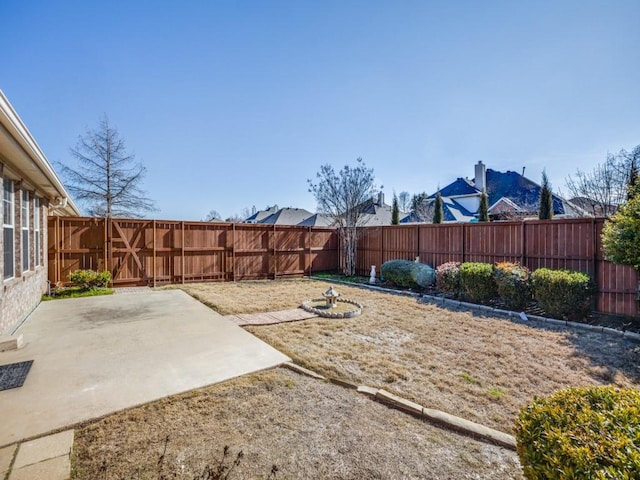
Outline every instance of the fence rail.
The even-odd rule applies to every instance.
[[[441,224],[422,224],[375,227],[365,227],[358,244],[357,272],[362,275],[368,275],[371,265],[380,266],[383,262],[393,259],[405,259],[412,260],[419,256],[421,261],[435,267],[449,261],[473,261],[493,263],[503,261],[518,262],[532,270],[543,267],[555,269],[568,269],[588,273],[596,282],[598,288],[596,309],[601,312],[619,315],[636,316],[638,312],[637,291],[637,273],[633,268],[614,264],[603,259],[601,245],[601,235],[604,219],[582,218],[541,221]]]
[[[125,219],[113,219],[73,217],[49,217],[49,280],[56,283],[66,281],[69,273],[79,268],[85,268],[112,271],[114,285],[156,285],[202,281],[226,281],[308,275],[313,271],[331,271],[339,269],[338,236],[334,229],[287,226]]]

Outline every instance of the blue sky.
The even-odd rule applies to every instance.
[[[640,145],[640,28],[640,1],[576,1],[304,1],[75,1],[6,0],[0,3],[2,58],[0,65],[0,86],[51,161],[70,162],[69,149],[105,112],[149,172],[144,186],[159,208],[154,218],[199,220],[213,208],[228,217],[245,207],[275,205],[316,209],[306,182],[327,162],[339,168],[361,156],[373,170],[389,201],[393,191],[431,192],[461,176],[473,177],[473,165],[481,159],[489,168],[522,172],[537,182],[545,167],[554,188],[563,190],[565,177],[578,169],[589,170],[604,160],[607,153]]]

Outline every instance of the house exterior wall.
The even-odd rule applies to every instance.
[[[47,219],[48,209],[46,200],[38,196],[36,192],[18,181],[11,179],[14,190],[14,200],[13,207],[14,216],[13,253],[14,269],[13,276],[5,275],[4,254],[6,247],[3,234],[0,238],[0,271],[0,278],[2,282],[0,293],[0,335],[9,335],[39,303],[42,295],[47,289],[47,274],[48,274],[46,249],[47,241]],[[25,248],[23,241],[23,225],[28,225],[28,265],[23,265],[23,255]],[[23,216],[23,195],[24,191],[28,192],[28,218]],[[0,218],[4,218],[5,201],[0,204]],[[35,214],[36,197],[39,203],[39,215]],[[1,189],[4,196],[4,176],[2,176]],[[37,217],[39,229],[34,225]],[[39,235],[39,242],[36,241],[36,235]],[[36,245],[39,252],[36,256]]]

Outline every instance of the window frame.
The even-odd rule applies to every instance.
[[[34,246],[34,266],[37,267],[42,266],[41,243],[40,221],[41,217],[40,206],[40,198],[35,195],[33,200],[33,204]]]
[[[22,272],[27,272],[31,270],[31,258],[30,237],[31,239],[30,230],[30,193],[27,189],[22,189],[21,194],[21,213],[20,217],[21,227],[21,262]]]
[[[16,269],[15,254],[16,250],[15,241],[15,184],[13,180],[5,177],[3,180],[3,252],[4,259],[3,266],[3,277],[4,281],[10,280],[15,278]],[[11,272],[7,276],[7,252],[11,251]],[[7,237],[11,242],[11,247],[7,249]],[[9,229],[11,233],[8,237],[6,233]],[[9,221],[7,224],[7,218]]]

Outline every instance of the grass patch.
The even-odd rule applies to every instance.
[[[502,398],[502,397],[507,393],[502,390],[499,388],[493,387],[489,389],[489,393],[493,398],[498,399]]]
[[[468,372],[462,372],[460,375],[461,378],[467,382],[474,385],[478,385],[480,382],[476,379]]]
[[[107,295],[111,295],[114,293],[114,289],[110,288],[98,288],[86,289],[79,287],[67,287],[57,289],[50,295],[46,294],[42,296],[42,301],[47,301],[61,299],[72,298],[87,297]]]

